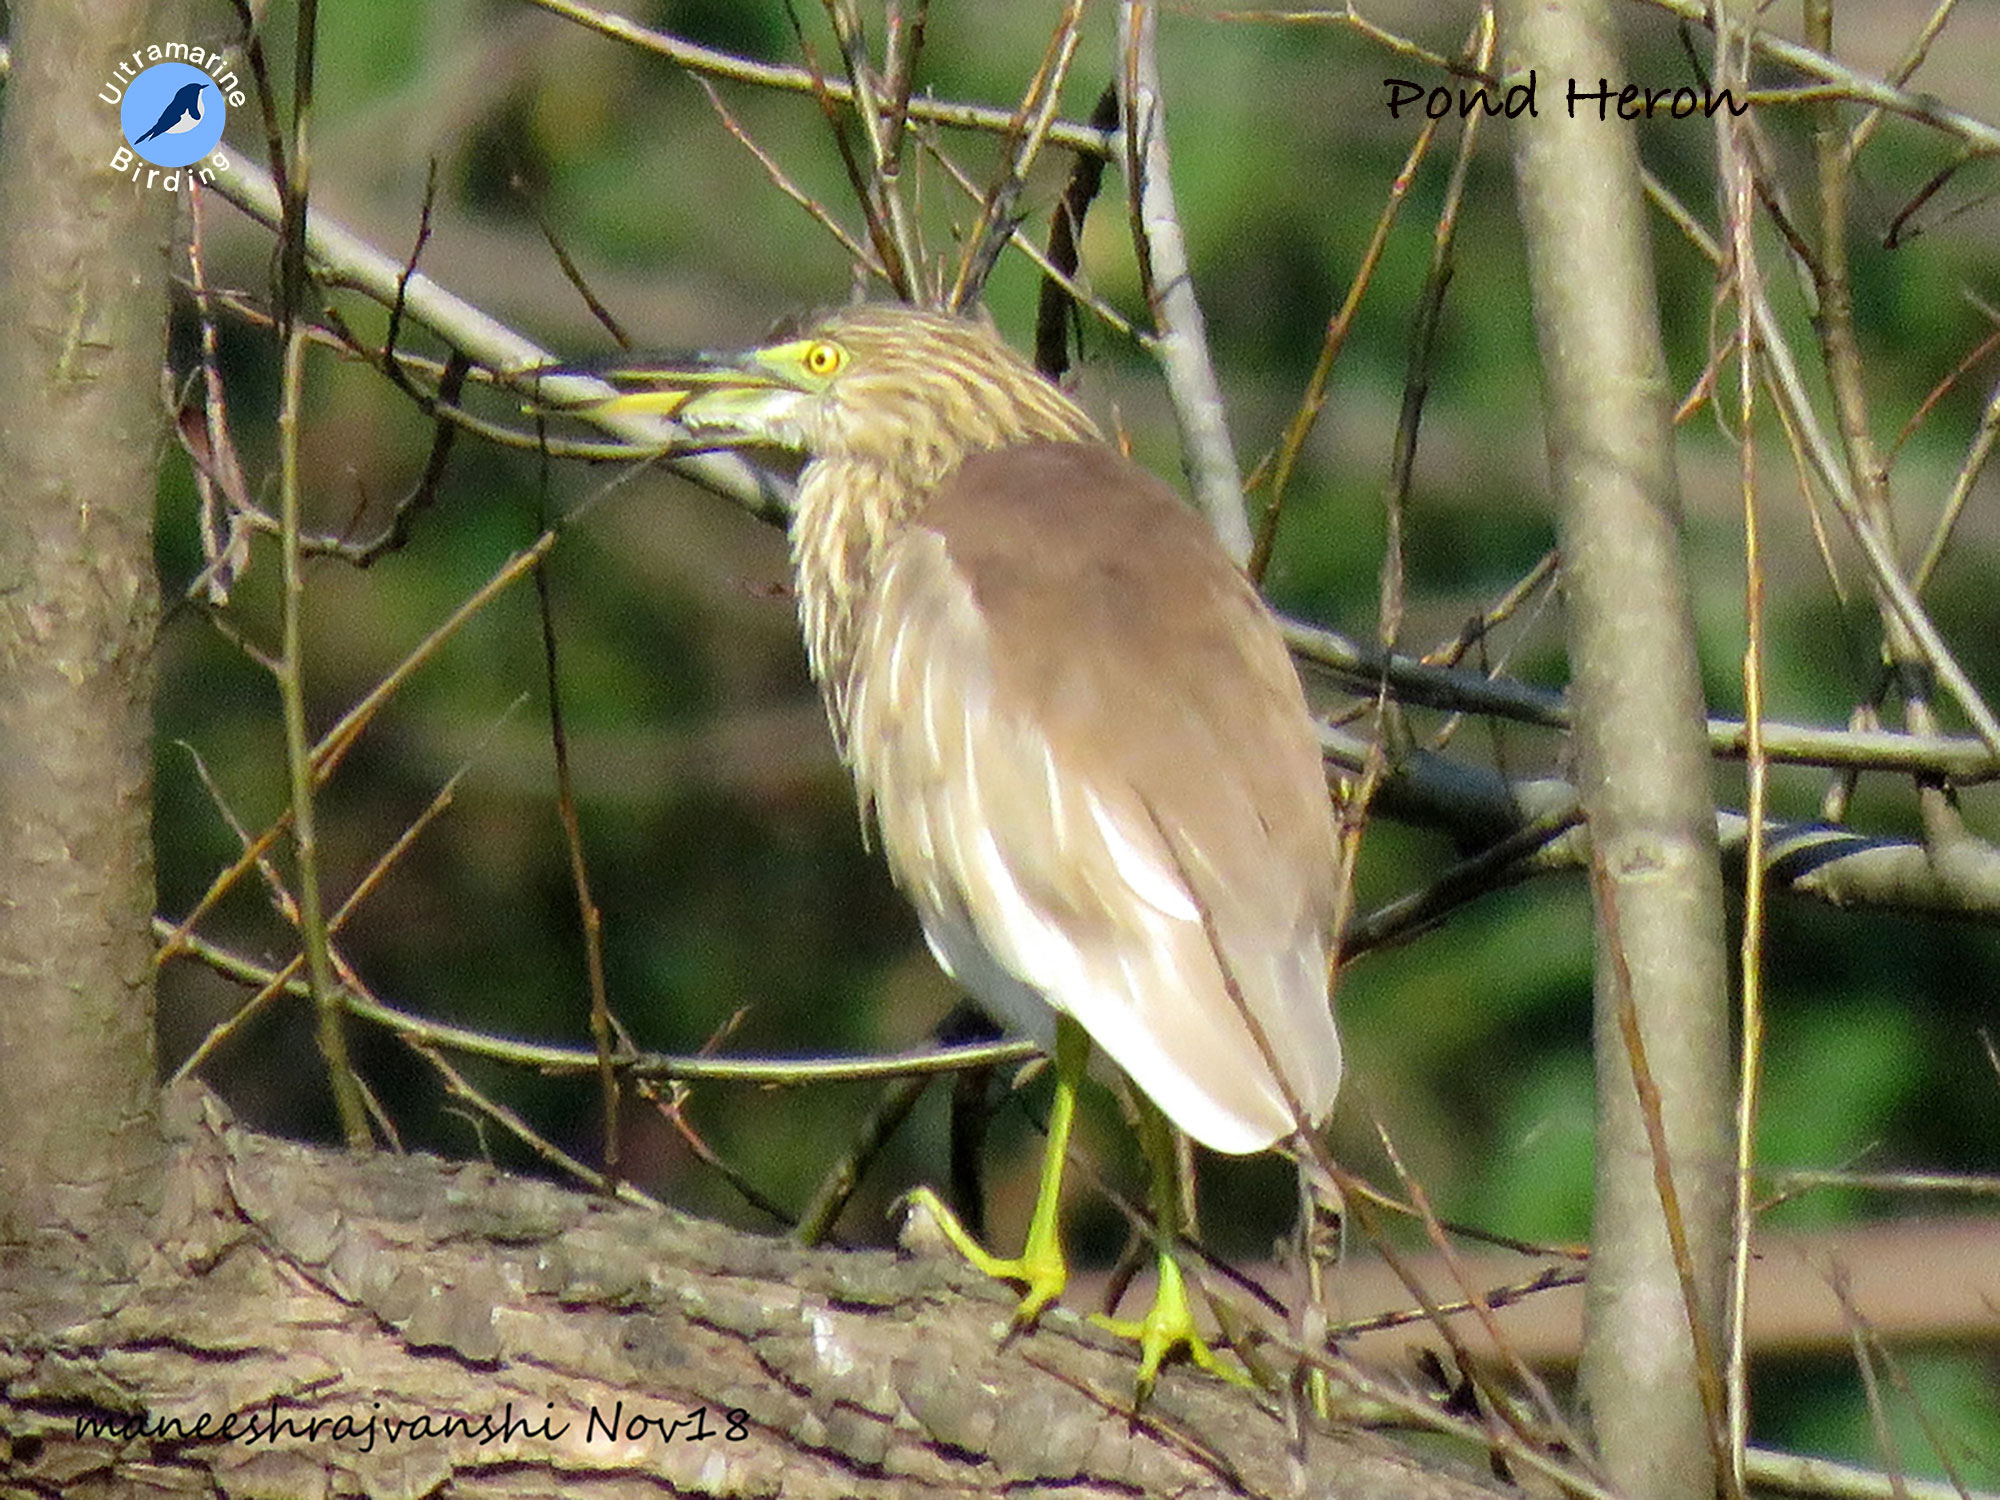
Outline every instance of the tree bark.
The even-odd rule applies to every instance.
[[[77,1316],[73,1267],[47,1263],[0,1303],[0,1483],[61,1495],[649,1496],[677,1493],[860,1496],[1023,1494],[1060,1486],[1066,1495],[1283,1495],[1470,1500],[1507,1491],[1351,1430],[1307,1434],[1302,1452],[1264,1400],[1203,1375],[1169,1369],[1145,1411],[1131,1415],[1132,1348],[1058,1310],[1037,1331],[1002,1346],[1013,1297],[959,1263],[872,1252],[811,1251],[466,1165],[387,1155],[357,1158],[258,1137],[234,1127],[215,1098],[192,1084],[170,1096],[174,1160],[153,1254],[136,1279],[99,1285],[102,1308]]]
[[[151,36],[152,7],[127,0],[20,0],[12,6],[12,68],[0,130],[0,309],[9,326],[0,378],[0,916],[0,1248],[52,1235],[74,1255],[117,1257],[128,1237],[79,1232],[102,1215],[146,1206],[157,1167],[150,919],[154,903],[150,827],[152,644],[158,609],[151,540],[157,465],[164,428],[159,392],[165,333],[166,247],[173,197],[135,186],[109,165],[120,138],[116,106],[98,98],[105,81],[82,71],[79,58],[114,60]]]
[[[1634,138],[1630,126],[1566,107],[1567,89],[1624,84],[1607,5],[1600,0],[1505,0],[1500,9],[1506,70],[1536,70],[1540,112],[1514,122],[1514,154],[1543,375],[1572,677],[1578,791],[1590,832],[1597,941],[1594,1024],[1598,1087],[1591,1259],[1581,1391],[1609,1476],[1636,1500],[1706,1500],[1715,1491],[1719,1406],[1702,1398],[1701,1366],[1716,1380],[1729,1236],[1730,1015],[1724,906],[1693,618],[1681,547],[1668,392]],[[1684,1234],[1685,1281],[1669,1220]]]

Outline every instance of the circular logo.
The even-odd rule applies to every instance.
[[[140,156],[160,167],[184,167],[211,153],[222,135],[227,109],[220,89],[206,72],[184,62],[164,62],[145,69],[126,88],[121,106],[121,124],[124,136]]]

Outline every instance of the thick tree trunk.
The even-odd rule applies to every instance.
[[[233,1127],[211,1095],[192,1085],[172,1095],[169,1208],[154,1229],[155,1252],[137,1279],[98,1285],[99,1311],[78,1317],[74,1268],[45,1260],[0,1303],[1,1484],[70,1497],[98,1495],[644,1496],[674,1493],[860,1496],[1019,1494],[1061,1486],[1066,1494],[1475,1497],[1504,1491],[1410,1457],[1366,1433],[1311,1434],[1301,1457],[1280,1418],[1258,1398],[1205,1376],[1170,1369],[1147,1410],[1131,1416],[1132,1350],[1064,1313],[1003,1348],[1011,1298],[955,1261],[903,1259],[882,1252],[818,1252],[430,1158],[355,1158],[257,1137]]]
[[[1715,1492],[1720,1409],[1704,1401],[1699,1370],[1717,1375],[1730,1213],[1731,1021],[1723,895],[1693,616],[1682,548],[1668,389],[1634,135],[1629,125],[1565,108],[1567,86],[1623,77],[1606,0],[1505,0],[1499,10],[1506,70],[1535,69],[1545,99],[1537,117],[1514,121],[1514,155],[1541,360],[1572,672],[1577,789],[1591,835],[1597,936],[1594,1025],[1598,1085],[1594,1209],[1580,1390],[1610,1478],[1637,1500],[1704,1500]]]
[[[151,540],[157,466],[165,425],[158,392],[165,339],[166,247],[173,197],[137,187],[109,165],[120,140],[117,108],[99,98],[104,67],[148,39],[153,6],[128,0],[20,0],[10,7],[12,63],[0,128],[0,566],[0,1114],[0,1245],[53,1236],[71,1256],[115,1253],[129,1239],[82,1230],[102,1216],[146,1209],[158,1159],[152,1005],[151,702],[157,600]]]

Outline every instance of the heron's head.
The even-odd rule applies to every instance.
[[[934,482],[969,454],[1023,442],[1094,440],[1097,433],[1085,412],[1011,350],[988,326],[968,319],[896,305],[859,305],[821,316],[798,333],[742,352],[634,362],[601,372],[622,392],[605,406],[664,415],[705,444],[780,447],[836,464],[859,463],[905,476],[913,484]]]

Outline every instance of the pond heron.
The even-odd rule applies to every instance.
[[[1333,1104],[1342,1063],[1328,996],[1329,930],[1336,898],[1336,823],[1314,724],[1280,633],[1257,592],[1203,523],[1167,486],[1105,442],[1084,410],[979,322],[901,306],[860,305],[827,315],[801,335],[736,354],[628,363],[595,371],[621,392],[603,406],[667,416],[706,447],[771,446],[804,454],[791,545],[809,662],[863,809],[940,965],[1002,1023],[1029,1034],[1055,1056],[1057,1078],[1039,1199],[1019,1258],[989,1255],[928,1192],[919,1195],[959,1250],[985,1271],[1026,1285],[1015,1326],[1029,1324],[1065,1286],[1056,1208],[1074,1101],[1094,1043],[1133,1084],[1152,1173],[1160,1287],[1144,1319],[1118,1327],[1140,1340],[1142,1394],[1170,1352],[1222,1368],[1198,1337],[1171,1241],[1182,1212],[1172,1136],[1146,1102],[1192,1138],[1224,1154],[1261,1151],[1319,1123]]]

